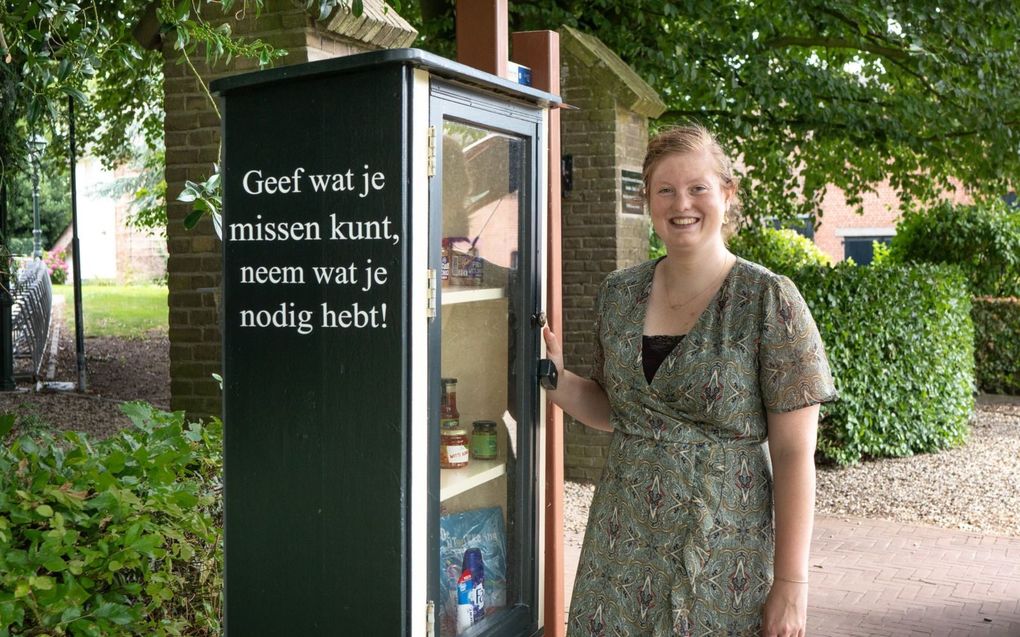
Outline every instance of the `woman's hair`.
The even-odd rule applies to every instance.
[[[663,129],[649,141],[643,167],[642,175],[647,197],[651,173],[662,159],[671,154],[684,154],[708,150],[715,160],[717,173],[724,186],[732,192],[726,212],[726,220],[731,230],[735,230],[738,220],[741,205],[739,195],[739,179],[734,175],[732,162],[713,134],[699,124],[691,124]]]

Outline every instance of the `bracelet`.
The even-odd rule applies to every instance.
[[[808,580],[799,580],[787,578],[776,576],[774,576],[774,580],[784,581],[789,583],[804,584],[809,584]]]

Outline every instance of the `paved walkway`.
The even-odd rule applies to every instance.
[[[990,536],[961,531],[875,520],[817,517],[812,547],[808,637],[1020,637],[1020,538]],[[576,547],[565,546],[565,585],[569,602],[579,551]]]

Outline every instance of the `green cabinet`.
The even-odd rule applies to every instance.
[[[370,53],[226,78],[212,84],[223,101],[223,290],[225,483],[226,631],[236,637],[292,635],[465,636],[533,635],[541,632],[544,403],[537,381],[546,263],[544,244],[547,110],[557,98],[413,49]],[[450,412],[451,384],[442,380],[456,378],[456,414]]]

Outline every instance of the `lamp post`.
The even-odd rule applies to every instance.
[[[37,133],[28,139],[28,149],[32,166],[33,202],[33,259],[40,259],[42,255],[42,236],[39,206],[39,162],[40,156],[45,149],[47,143],[45,138]]]

